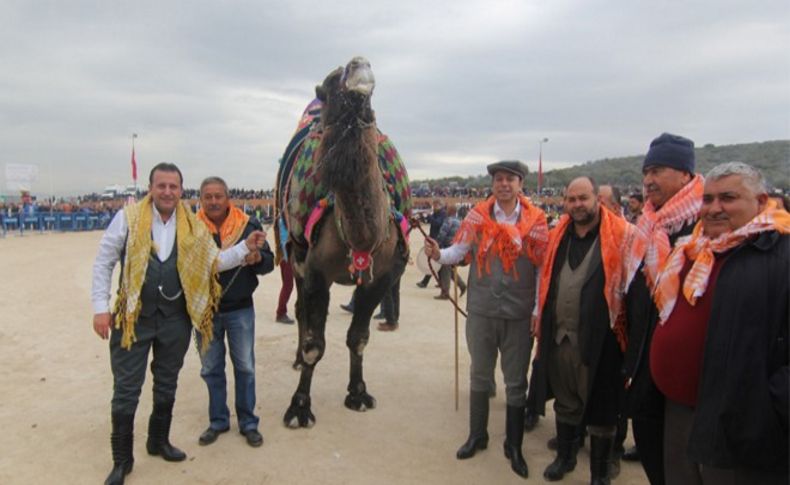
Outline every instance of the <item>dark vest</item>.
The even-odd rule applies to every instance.
[[[518,279],[514,278],[513,271],[505,273],[499,258],[491,258],[490,275],[482,267],[482,276],[478,278],[478,268],[476,257],[473,257],[469,272],[469,290],[467,298],[467,309],[470,313],[474,313],[493,318],[516,319],[529,319],[534,306],[536,285],[536,268],[525,255],[521,255],[516,261],[514,266],[518,274]],[[471,251],[475,252],[477,248],[473,245]]]
[[[150,255],[147,269],[141,291],[141,306],[140,317],[151,318],[158,310],[167,317],[180,312],[186,315],[186,301],[178,274],[177,265],[177,246],[175,242],[171,253],[166,261],[161,262],[155,253]]]

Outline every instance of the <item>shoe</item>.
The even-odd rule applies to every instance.
[[[178,462],[186,460],[186,455],[183,451],[172,445],[169,441],[169,435],[172,419],[172,415],[173,401],[165,403],[155,404],[149,420],[148,437],[146,448],[149,455],[156,456],[160,456],[165,460],[171,462]]]
[[[522,453],[522,449],[524,430],[524,424],[525,408],[522,406],[512,406],[508,405],[506,409],[506,439],[503,445],[505,457],[510,461],[512,471],[523,478],[528,478],[529,470]]]
[[[610,485],[609,468],[609,456],[613,443],[613,437],[605,436],[607,437],[590,434],[590,459],[591,485]]]
[[[354,310],[353,306],[352,306],[349,304],[339,304],[340,308],[347,312],[352,313],[353,315]]]
[[[241,432],[245,437],[248,444],[252,447],[260,447],[263,443],[263,436],[259,433],[257,429],[252,429]]]
[[[421,281],[416,284],[416,285],[421,288],[426,288],[428,284],[427,280],[426,282]]]
[[[543,475],[545,480],[550,481],[558,481],[563,479],[564,475],[574,470],[577,463],[578,442],[577,427],[575,426],[556,421],[557,437],[557,454],[555,460],[550,464],[546,468]]]
[[[123,485],[125,476],[129,474],[132,470],[134,462],[133,453],[133,433],[134,415],[124,415],[112,413],[112,426],[111,443],[113,459],[113,468],[105,481],[105,485]]]
[[[209,427],[200,435],[199,440],[199,445],[204,446],[214,443],[217,439],[219,435],[228,431],[229,427],[222,429],[216,429]]]
[[[460,292],[459,297],[463,297],[467,289],[466,285],[465,287],[461,288]]]
[[[378,324],[377,329],[380,331],[393,331],[397,330],[399,325],[398,322],[391,323],[389,322],[382,322]]]
[[[470,433],[468,439],[458,450],[456,454],[457,459],[461,460],[470,458],[475,455],[477,451],[486,449],[488,444],[489,436],[487,432],[487,427],[489,411],[489,406],[488,397],[486,392],[470,391]]]
[[[437,300],[449,300],[449,295],[442,293],[442,294],[432,297]]]
[[[277,316],[276,318],[276,322],[286,324],[293,324],[294,320],[290,318],[287,314],[283,314],[285,315]]]
[[[379,313],[373,316],[372,318],[376,320],[386,320],[386,316],[381,312],[379,312]]]
[[[538,423],[539,419],[539,415],[528,407],[525,413],[524,428],[526,432],[530,432],[535,428]]]
[[[622,456],[622,460],[630,462],[639,462],[640,460],[638,449],[635,445],[625,451]]]

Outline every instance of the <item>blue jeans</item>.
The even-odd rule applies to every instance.
[[[229,428],[230,413],[227,404],[227,392],[225,368],[226,352],[224,337],[227,332],[228,346],[234,370],[235,390],[235,405],[240,432],[258,428],[259,419],[254,413],[256,401],[255,384],[254,331],[255,315],[253,306],[238,310],[216,314],[214,318],[213,339],[202,359],[201,376],[208,386],[210,427],[217,430]]]

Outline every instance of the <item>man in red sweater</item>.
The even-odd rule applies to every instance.
[[[650,370],[657,387],[665,397],[664,470],[666,482],[674,484],[761,484],[788,483],[788,327],[790,214],[770,204],[761,173],[747,164],[733,162],[716,166],[706,177],[700,219],[688,241],[677,245],[657,279],[654,299],[660,315],[650,348]]]

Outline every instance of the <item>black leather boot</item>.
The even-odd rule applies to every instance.
[[[518,475],[524,478],[528,478],[528,468],[522,453],[522,447],[524,431],[524,406],[508,406],[506,410],[506,439],[504,443],[504,456],[510,460],[512,470]]]
[[[557,481],[562,479],[566,473],[574,470],[577,463],[576,455],[578,450],[578,444],[577,427],[575,426],[556,421],[557,437],[557,455],[555,459],[545,470],[543,476],[548,481]]]
[[[458,450],[456,455],[458,459],[466,459],[475,455],[476,451],[486,449],[489,437],[487,431],[487,427],[489,408],[488,392],[470,391],[470,433],[468,439]]]
[[[610,453],[613,443],[613,437],[590,434],[590,443],[591,447],[590,452],[591,485],[610,485],[610,481],[608,473],[608,464]]]
[[[172,418],[173,401],[168,403],[155,404],[149,421],[148,438],[146,445],[147,452],[151,455],[159,455],[167,461],[176,462],[182,461],[186,459],[186,454],[169,443],[169,434]]]
[[[125,476],[132,471],[134,461],[133,454],[133,431],[134,415],[128,415],[112,413],[112,426],[111,443],[114,467],[105,481],[105,485],[123,485]]]

